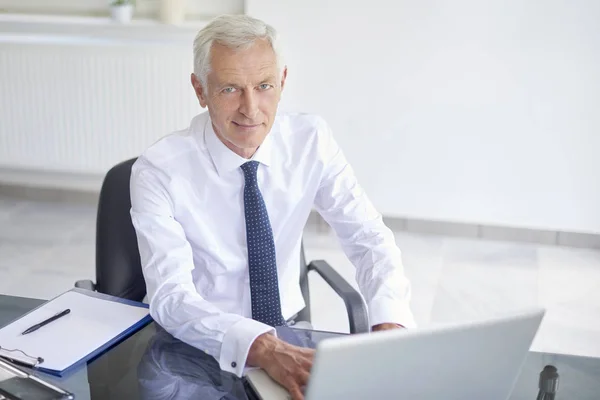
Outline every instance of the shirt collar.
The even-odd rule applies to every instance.
[[[267,135],[261,145],[250,159],[246,159],[240,156],[231,150],[219,139],[214,131],[211,119],[207,117],[207,121],[204,130],[204,137],[206,145],[217,171],[220,176],[226,173],[230,172],[239,168],[245,163],[252,160],[257,161],[267,166],[271,165],[272,147],[272,142],[273,128]]]

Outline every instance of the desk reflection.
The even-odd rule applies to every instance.
[[[140,398],[146,400],[187,399],[198,399],[247,400],[243,380],[232,374],[221,370],[217,361],[211,356],[175,338],[160,328],[151,341],[138,366],[138,378]]]
[[[158,327],[138,365],[138,379],[140,398],[144,400],[204,399],[235,400],[253,400],[252,390],[248,390],[244,379],[239,378],[233,374],[221,370],[217,361],[211,356],[175,338],[164,330]],[[307,330],[285,327],[276,328],[278,337],[291,344],[303,347],[315,348],[318,342],[325,339],[343,335],[339,333]]]

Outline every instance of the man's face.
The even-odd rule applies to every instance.
[[[211,51],[211,71],[208,75],[206,88],[192,73],[192,83],[202,108],[207,106],[216,133],[226,146],[243,157],[249,158],[262,143],[272,127],[285,81],[287,70],[280,73],[274,51],[266,40],[258,40],[248,49],[235,51],[217,43],[213,44]]]

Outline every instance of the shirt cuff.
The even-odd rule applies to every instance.
[[[220,368],[225,371],[233,373],[239,377],[243,374],[250,347],[257,337],[265,333],[270,333],[276,336],[276,330],[270,326],[249,318],[243,318],[230,327],[225,333],[223,338],[219,360]]]
[[[401,325],[407,329],[414,328],[417,326],[412,313],[407,302],[403,301],[386,298],[378,298],[370,302],[369,309],[369,318],[371,327],[384,323],[393,323]]]

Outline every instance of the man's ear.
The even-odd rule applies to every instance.
[[[204,87],[203,86],[199,78],[193,73],[191,75],[191,83],[194,89],[196,95],[198,99],[199,103],[202,108],[205,108],[207,105]]]
[[[287,66],[284,66],[281,76],[281,84],[280,82],[281,87],[281,91],[283,91],[285,84],[285,83],[287,76]]]

